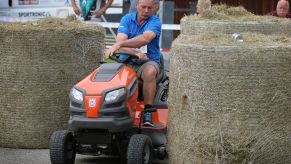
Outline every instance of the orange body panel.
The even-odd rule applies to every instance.
[[[128,101],[127,104],[126,104],[129,110],[129,112],[131,116],[131,117],[135,117],[136,110],[137,104],[138,90],[138,86],[136,90],[136,91],[133,95]]]
[[[98,73],[98,68],[75,86],[84,90],[85,90],[86,97],[85,95],[85,100],[86,116],[89,118],[97,118],[98,116],[99,109],[102,103],[103,98],[102,95],[106,91],[116,88],[120,87],[124,87],[128,88],[129,86],[136,77],[136,72],[134,71],[130,68],[126,66],[118,72],[118,74],[109,81],[105,82],[96,82],[92,81],[96,73]],[[134,117],[135,113],[137,96],[138,96],[138,87],[135,92],[131,98],[130,98],[126,104],[130,111],[129,111],[131,116]],[[91,103],[96,102],[96,106],[94,107],[90,107],[90,101],[91,99]]]
[[[98,70],[99,69],[97,69],[84,79],[77,84],[76,86],[80,88],[85,88],[86,92],[86,95],[100,95],[106,90],[118,87],[122,87],[123,86],[128,87],[132,81],[136,76],[136,74],[132,69],[128,67],[124,67],[123,69],[119,71],[119,72],[111,81],[103,82],[97,82],[91,81]]]
[[[75,86],[84,90],[86,95],[85,98],[86,118],[97,118],[98,116],[100,106],[101,108],[104,92],[112,89],[120,87],[124,87],[128,88],[133,81],[136,77],[136,73],[130,68],[126,66],[118,72],[118,74],[109,81],[105,82],[97,82],[91,81],[98,70],[97,69],[84,79]],[[140,120],[141,112],[144,108],[143,102],[137,101],[138,93],[138,87],[135,92],[131,97],[126,103],[127,108],[128,107],[131,117],[134,117],[134,127],[138,127]],[[160,127],[166,128],[168,125],[168,109],[157,109],[157,112],[153,112],[152,117],[153,123],[157,125],[163,125]]]
[[[153,124],[158,125],[162,125],[163,127],[167,127],[168,125],[168,109],[157,109],[157,112],[153,112],[152,114],[152,118]],[[144,106],[143,102],[138,101],[136,111],[134,123],[134,127],[138,127],[140,120],[141,112],[144,108]]]
[[[85,99],[85,104],[86,114],[87,118],[97,118],[98,116],[98,112],[102,102],[100,101],[102,101],[102,97],[100,96],[86,96]]]

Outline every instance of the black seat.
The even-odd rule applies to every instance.
[[[160,59],[160,72],[158,76],[157,77],[157,84],[158,84],[163,81],[166,77],[166,75],[164,67],[164,58],[161,52]]]

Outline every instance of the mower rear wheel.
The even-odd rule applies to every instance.
[[[74,164],[76,155],[75,146],[75,142],[74,137],[72,133],[66,130],[61,130],[63,131],[55,131],[52,135],[50,139],[50,143],[49,147],[50,151],[50,159],[52,164]]]
[[[142,134],[136,134],[131,137],[128,145],[127,154],[127,164],[150,164],[152,159],[152,142],[150,138],[150,137],[147,136]]]

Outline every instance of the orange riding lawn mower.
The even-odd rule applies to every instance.
[[[161,160],[167,158],[167,152],[166,148],[167,142],[166,135],[168,123],[168,110],[167,101],[169,80],[164,67],[163,55],[161,55],[161,72],[157,81],[157,90],[153,107],[148,109],[144,110],[144,106],[142,92],[142,80],[138,79],[135,71],[128,66],[128,63],[138,59],[136,55],[127,54],[127,60],[123,61],[118,59],[119,54],[114,54],[113,58],[116,62],[112,63],[106,62],[102,62],[100,66],[89,75],[74,86],[70,92],[70,102],[69,111],[70,113],[68,130],[55,131],[51,136],[49,145],[50,153],[50,159],[52,164],[73,164],[75,161],[76,154],[119,156],[121,163],[134,164],[150,164],[153,158],[157,158]],[[151,112],[154,126],[143,126],[143,116],[145,112]]]

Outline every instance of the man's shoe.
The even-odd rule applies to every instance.
[[[150,112],[145,112],[144,114],[143,123],[144,121],[143,125],[146,126],[148,126],[153,127],[154,125],[152,123],[152,113]]]
[[[146,126],[150,127],[154,127],[154,124],[150,123],[152,122],[146,121],[148,122],[144,122],[143,125]]]

